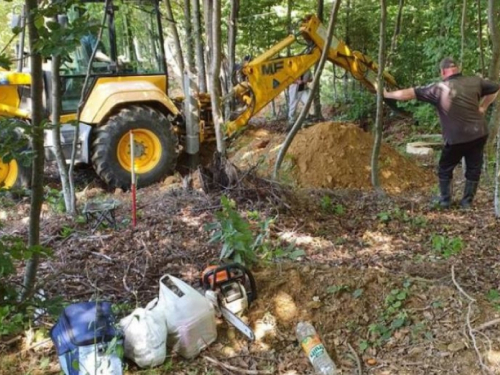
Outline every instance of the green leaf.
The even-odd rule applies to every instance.
[[[500,298],[500,293],[498,290],[494,289],[490,289],[487,294],[486,297],[490,302],[495,302],[499,300]]]
[[[401,291],[401,292],[397,294],[396,298],[401,301],[406,299],[407,295],[408,294],[404,291]]]
[[[365,352],[369,347],[370,345],[368,341],[364,340],[359,343],[359,349],[361,353]]]
[[[353,297],[355,298],[359,298],[363,293],[363,289],[356,289],[353,293]]]
[[[395,308],[400,308],[402,306],[402,302],[398,300],[399,301],[394,302],[394,304],[392,306]]]
[[[61,29],[61,25],[57,22],[51,21],[47,21],[46,25],[50,30],[55,31]]]
[[[329,286],[326,290],[327,293],[332,294],[338,293],[344,291],[348,291],[349,287],[346,285],[331,285],[333,286]]]
[[[295,250],[289,254],[289,258],[295,260],[300,257],[305,255],[306,254],[304,250],[300,249],[296,249],[298,250]]]
[[[38,13],[35,17],[35,19],[34,23],[36,28],[40,30],[39,31],[44,28],[45,21],[43,16],[39,14]]]
[[[397,318],[399,319],[395,319],[391,324],[391,328],[393,329],[397,329],[400,328],[404,325],[406,320],[403,318]]]

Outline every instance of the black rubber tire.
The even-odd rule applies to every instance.
[[[135,105],[123,108],[108,119],[107,123],[95,130],[95,135],[92,144],[92,163],[96,172],[107,185],[112,188],[121,188],[128,191],[131,184],[130,172],[121,165],[117,152],[119,141],[132,130],[145,129],[153,133],[158,138],[161,145],[161,155],[154,168],[144,173],[137,173],[137,188],[144,187],[160,181],[175,171],[178,154],[178,139],[168,119],[162,112],[147,106]]]
[[[23,165],[18,161],[16,159],[17,167],[17,177],[16,175],[14,183],[9,186],[4,186],[6,180],[10,179],[12,176],[8,175],[5,180],[0,181],[0,188],[13,189],[17,188],[22,189],[31,187],[31,183],[32,165],[30,160],[27,166]],[[20,141],[24,136],[20,130],[17,129],[13,131],[16,133],[13,136],[15,142]],[[31,149],[29,142],[25,137],[24,139],[26,144],[21,147],[18,151],[26,151]],[[5,134],[0,134],[1,139],[5,139]],[[0,161],[1,163],[6,164],[1,159]]]
[[[31,184],[31,173],[32,169],[31,166],[25,167],[27,166],[21,165],[16,159],[17,167],[17,175],[13,184],[9,186],[5,186],[5,181],[0,181],[0,188],[10,189],[17,188],[30,188]],[[10,178],[9,175],[6,180]],[[5,164],[7,163],[2,163]]]

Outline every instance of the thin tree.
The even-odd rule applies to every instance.
[[[85,104],[85,95],[89,86],[93,63],[101,40],[106,20],[107,14],[108,13],[104,12],[95,44],[88,62],[87,69],[81,91],[80,98],[77,108],[76,119],[76,124],[80,124],[81,113]],[[72,196],[74,200],[76,196],[74,180],[74,170],[77,151],[78,147],[77,148],[79,137],[79,126],[77,125],[74,133],[69,168],[69,181],[71,198]],[[105,0],[104,8],[108,9],[110,0]],[[73,202],[74,206],[76,207],[76,202]]]
[[[293,4],[293,0],[288,0],[287,3],[287,16],[286,14],[287,30],[289,35],[293,33],[292,20],[292,14]],[[287,56],[290,56],[291,54],[291,48],[289,45],[287,48]]]
[[[192,23],[191,4],[190,0],[184,0],[184,24],[186,37],[187,63],[187,69],[183,72],[184,94],[185,98],[184,103],[184,113],[186,124],[187,141],[186,144],[186,151],[190,156],[188,163],[191,169],[195,169],[199,163],[199,144],[198,140],[199,108],[196,99],[199,95],[199,91],[197,79],[197,71],[195,59],[194,41],[195,37],[192,31]]]
[[[496,134],[496,154],[495,161],[496,159],[495,166],[495,180],[494,201],[494,205],[495,215],[498,219],[500,216],[500,134]]]
[[[228,28],[228,72],[230,79],[225,80],[227,84],[226,93],[230,91],[233,85],[233,76],[235,72],[236,52],[236,45],[237,25],[239,9],[239,0],[233,0],[231,3],[231,8],[229,17]],[[234,100],[230,100],[226,101],[225,108],[225,118],[229,119],[231,111],[234,109]]]
[[[490,66],[489,71],[489,78],[494,81],[498,80],[500,69],[500,32],[498,23],[499,19],[498,13],[500,8],[499,0],[488,0],[488,22],[491,41],[492,51],[492,57]]]
[[[356,0],[347,0],[346,8],[345,37],[345,43],[350,46],[350,22],[349,22],[351,15],[351,4],[353,8],[354,6],[354,1]],[[348,103],[349,97],[349,86],[348,88],[349,78],[347,72],[344,72],[343,79],[344,101]]]
[[[387,63],[388,67],[389,65],[390,67],[392,58],[397,48],[397,41],[401,31],[402,18],[404,5],[404,0],[399,0],[398,11],[394,31],[391,42],[390,50],[388,54]]]
[[[500,73],[500,32],[498,29],[498,2],[494,0],[488,0],[488,22],[492,47],[492,59],[489,70],[489,78],[494,81],[497,81]],[[492,116],[489,124],[490,134],[495,134],[496,138],[495,189],[495,193],[494,204],[496,217],[500,217],[499,191],[500,151],[500,101],[497,100],[494,107]],[[488,141],[487,150],[487,155],[493,155],[493,147],[495,138],[491,136]]]
[[[385,50],[386,46],[385,41],[386,35],[387,9],[386,0],[380,0],[381,12],[379,38],[379,45],[378,68],[377,79],[377,106],[375,128],[375,135],[374,144],[372,152],[371,165],[371,178],[372,184],[376,190],[380,192],[382,191],[380,186],[378,162],[380,151],[382,138],[383,116],[383,76],[385,65]]]
[[[220,80],[221,58],[221,4],[220,0],[213,0],[212,12],[212,16],[210,21],[212,28],[211,34],[213,51],[211,60],[210,83],[211,81],[210,92],[211,99],[213,120],[216,133],[217,150],[221,156],[225,155],[225,145],[222,130],[223,121],[220,96]],[[206,25],[208,31],[210,25]]]
[[[30,92],[31,106],[32,144],[34,156],[33,165],[28,237],[28,248],[37,248],[40,244],[40,218],[43,199],[44,177],[44,141],[43,118],[43,81],[42,58],[39,52],[35,49],[35,45],[39,38],[39,34],[36,25],[35,19],[38,13],[38,0],[25,0],[25,6],[27,18],[28,42],[31,55],[30,60],[31,86]],[[39,254],[35,251],[32,256],[27,262],[23,282],[24,287],[20,297],[24,300],[33,294],[36,277],[39,261]]]
[[[176,61],[178,66],[181,74],[185,71],[184,64],[184,60],[180,40],[179,35],[173,14],[171,5],[170,0],[165,0],[166,17],[169,30],[174,42],[175,54]]]
[[[310,95],[307,101],[302,109],[300,114],[292,128],[289,132],[278,154],[273,173],[273,177],[277,178],[279,170],[283,161],[287,151],[293,140],[297,132],[299,131],[312,103],[313,99],[312,95]],[[319,62],[319,66],[315,73],[312,85],[312,90],[318,84],[328,55],[328,46],[332,44],[334,26],[341,0],[335,0],[332,6],[332,8],[327,33],[327,37],[325,43]]]
[[[498,14],[500,7],[498,0],[488,0],[488,22],[491,41],[492,57],[489,72],[489,79],[496,82],[498,79],[500,72],[500,32],[498,24],[499,20]],[[500,102],[498,99],[495,104],[489,125],[491,135],[492,134],[497,134],[500,130]],[[487,150],[488,155],[492,155],[494,146],[494,137],[490,137],[488,141]]]
[[[68,166],[62,148],[60,140],[61,134],[60,130],[61,100],[61,87],[60,70],[61,58],[59,54],[53,54],[51,61],[51,86],[52,84],[51,91],[52,97],[51,110],[53,131],[52,135],[56,160],[62,186],[62,190],[65,204],[66,212],[72,215],[76,212],[75,199],[71,194],[71,189],[69,179]]]
[[[203,11],[206,34],[206,39],[205,58],[206,64],[209,68],[209,71],[213,67],[212,63],[213,47],[213,28],[212,24],[213,22],[213,16],[212,12],[214,8],[214,0],[204,0],[204,13]],[[212,82],[209,76],[208,83],[208,91],[210,92],[212,91],[211,86]],[[208,75],[210,76],[210,71]]]
[[[465,26],[466,27],[467,6],[467,0],[463,0],[462,8],[461,27],[461,42],[460,59],[460,63],[462,67],[464,63],[465,38],[466,32]]]
[[[195,59],[194,48],[194,36],[192,32],[191,6],[190,0],[189,0],[184,0],[184,17],[185,39],[185,43],[187,55],[187,61],[190,73],[195,73],[196,71]]]
[[[481,0],[477,0],[477,7],[478,11],[477,15],[478,21],[478,41],[480,57],[481,69],[481,73],[482,77],[485,77],[485,71],[484,50],[483,42],[482,27],[482,17],[481,4]]]
[[[319,120],[323,119],[321,108],[321,94],[320,96],[321,88],[321,82],[318,82],[318,85],[312,91],[312,95],[314,98],[314,117]],[[317,15],[320,21],[323,22],[324,14],[323,16],[324,10],[324,0],[318,0],[317,11]],[[316,72],[319,66],[319,62],[315,64],[315,72]]]
[[[207,93],[206,70],[204,54],[204,45],[202,35],[202,30],[200,9],[200,5],[199,0],[192,0],[193,33],[195,40],[195,50],[196,64],[198,72],[198,83],[199,91],[203,93]]]

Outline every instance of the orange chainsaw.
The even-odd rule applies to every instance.
[[[202,272],[201,279],[202,286],[205,291],[205,295],[213,304],[220,315],[251,340],[255,340],[255,336],[251,328],[239,318],[257,297],[255,280],[249,269],[238,263],[230,263],[232,264],[214,265],[208,267]]]

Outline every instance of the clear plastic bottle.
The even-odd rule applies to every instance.
[[[296,329],[297,338],[302,347],[318,375],[335,375],[336,371],[336,367],[335,364],[327,352],[318,334],[312,324],[308,322],[299,322]]]

